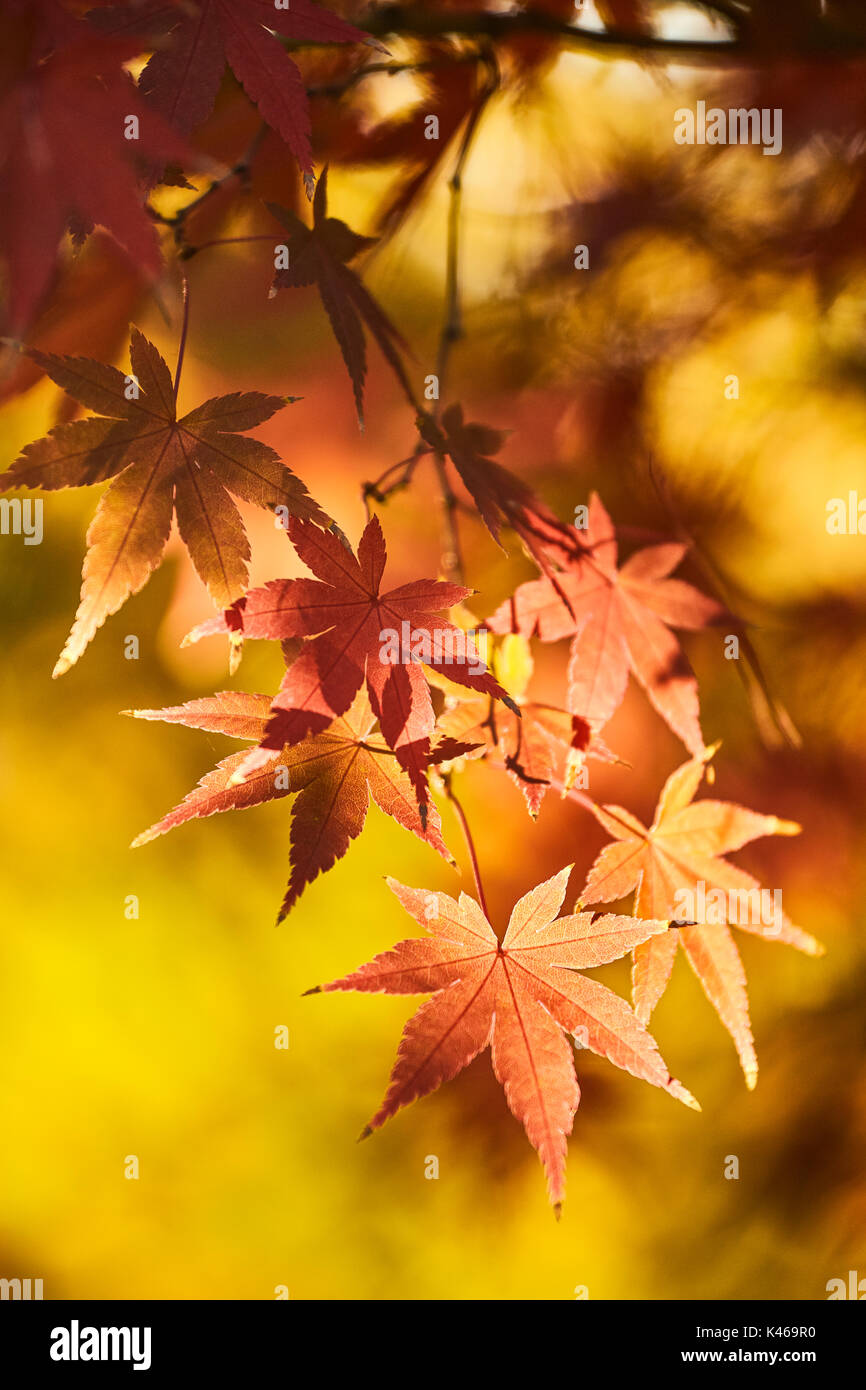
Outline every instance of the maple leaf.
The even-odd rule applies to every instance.
[[[0,17],[0,44],[10,63],[0,100],[0,244],[9,266],[8,313],[11,328],[19,336],[37,308],[54,268],[60,241],[71,224],[79,241],[98,223],[108,229],[142,272],[154,279],[163,267],[157,232],[146,211],[139,176],[145,163],[187,159],[190,153],[180,135],[143,101],[121,63],[133,55],[136,47],[101,38],[66,15],[65,43],[45,55],[43,29],[37,27],[30,50],[17,24],[17,5]],[[127,139],[130,117],[137,120],[137,139]]]
[[[419,890],[386,880],[402,905],[433,938],[407,939],[347,976],[309,992],[348,990],[390,993],[432,993],[433,997],[407,1022],[385,1100],[363,1133],[365,1137],[403,1106],[439,1088],[490,1045],[494,1072],[504,1089],[507,1103],[541,1157],[552,1202],[558,1207],[564,1198],[566,1142],[580,1098],[572,1048],[565,1034],[632,1074],[664,1089],[689,1106],[699,1108],[687,1090],[670,1075],[651,1036],[623,999],[604,986],[576,972],[615,961],[639,943],[667,931],[668,922],[586,913],[558,918],[571,870],[570,866],[524,895],[514,907],[501,945],[479,904],[464,892],[457,902],[443,893]]]
[[[139,78],[139,88],[152,104],[177,129],[188,135],[211,113],[227,62],[265,122],[281,136],[298,162],[311,196],[314,184],[309,110],[305,85],[299,69],[277,39],[277,33],[291,40],[318,43],[373,43],[369,36],[311,0],[294,0],[278,6],[271,0],[203,0],[174,9],[162,0],[152,0],[131,10],[126,6],[91,12],[92,22],[113,33],[130,31],[160,35],[164,41],[156,48]]]
[[[590,808],[615,842],[602,849],[589,874],[581,902],[610,902],[637,890],[633,908],[638,916],[681,918],[676,896],[684,889],[694,895],[719,890],[725,901],[704,915],[723,919],[683,926],[661,939],[638,946],[634,953],[633,985],[636,1013],[646,1023],[669,982],[678,943],[682,946],[708,997],[734,1041],[749,1088],[756,1084],[758,1067],[750,1025],[745,972],[728,923],[770,940],[784,942],[812,956],[823,954],[823,946],[779,912],[770,925],[760,921],[763,911],[742,911],[739,906],[760,903],[761,886],[754,878],[721,857],[764,835],[798,835],[801,826],[730,803],[707,799],[691,804],[713,749],[685,763],[667,779],[649,830],[627,810],[611,805]]]
[[[119,355],[128,337],[130,319],[135,315],[144,293],[142,278],[121,246],[105,231],[95,230],[80,253],[61,267],[52,280],[51,293],[45,310],[32,320],[28,330],[28,344],[43,351],[58,354],[85,352],[91,357],[113,360]],[[0,401],[26,391],[43,377],[41,370],[31,358],[22,355],[16,345],[9,344],[0,353]],[[78,409],[77,403],[68,398],[59,403],[54,417],[57,424],[75,417]]]
[[[572,636],[567,706],[596,729],[604,725],[622,702],[630,669],[665,722],[696,757],[705,748],[699,721],[697,682],[671,628],[699,629],[730,616],[721,604],[682,581],[668,577],[688,551],[683,544],[659,544],[636,552],[618,569],[616,536],[610,517],[595,493],[589,504],[588,527],[583,534],[586,553],[558,574],[555,586],[548,577],[523,584],[486,622],[493,632],[516,631],[548,642]]]
[[[404,340],[348,263],[363,250],[375,244],[376,238],[363,237],[351,230],[345,222],[327,215],[328,170],[326,166],[319,178],[313,202],[313,224],[310,228],[294,213],[275,203],[267,203],[271,213],[288,231],[288,267],[277,271],[272,284],[271,295],[282,289],[316,285],[352,382],[359,425],[364,426],[363,402],[366,373],[366,343],[363,328],[365,322],[406,393],[412,400],[412,391],[407,379],[400,354],[409,350]]]
[[[282,921],[297,901],[305,887],[340,860],[363,829],[371,797],[379,808],[453,862],[441,836],[441,824],[435,806],[430,809],[425,827],[422,822],[409,779],[379,734],[372,732],[375,720],[364,692],[359,692],[348,711],[321,732],[271,754],[254,775],[239,781],[236,775],[247,754],[243,750],[222,760],[175,809],[133,841],[133,848],[144,844],[190,820],[296,795],[292,811],[289,885],[277,920]],[[127,711],[135,718],[181,724],[258,743],[264,735],[272,699],[266,695],[224,691],[213,696],[166,709]],[[466,745],[444,744],[434,756],[452,756]]]
[[[560,521],[540,498],[524,482],[489,455],[499,452],[509,432],[497,430],[481,424],[464,421],[462,405],[454,404],[445,409],[439,423],[429,415],[418,416],[418,431],[430,449],[451,459],[490,533],[499,545],[502,525],[508,525],[518,534],[529,552],[563,598],[548,556],[551,551],[558,561],[562,555],[578,558],[583,548],[577,533]]]
[[[585,720],[557,707],[525,698],[534,667],[528,641],[517,634],[508,634],[494,657],[492,669],[519,707],[520,719],[510,709],[496,710],[491,701],[481,696],[467,696],[446,680],[443,684],[448,690],[446,709],[436,725],[441,734],[458,739],[476,741],[490,750],[524,796],[530,816],[537,817],[547,791],[553,787],[565,792],[572,786],[586,759],[615,762],[616,758]]]
[[[197,627],[187,641],[222,632],[241,637],[272,639],[307,638],[303,650],[287,671],[258,750],[249,755],[240,774],[252,773],[269,758],[271,751],[295,744],[345,712],[364,683],[385,740],[411,778],[423,817],[427,814],[426,775],[435,721],[429,687],[421,668],[422,663],[462,684],[515,706],[487,669],[470,638],[437,613],[460,602],[470,591],[450,583],[422,579],[382,594],[380,589],[386,561],[386,547],[380,523],[374,516],[366,525],[356,555],[333,534],[291,517],[288,532],[297,553],[317,578],[276,580],[248,592],[221,616]],[[400,653],[390,650],[388,634],[394,634]]]
[[[237,432],[260,424],[292,400],[251,391],[211,398],[178,420],[175,386],[166,363],[152,343],[133,326],[130,347],[132,376],[87,358],[57,356],[32,350],[29,355],[68,395],[101,415],[61,425],[28,447],[0,479],[0,492],[23,486],[51,490],[113,480],[101,499],[88,532],[81,601],[72,630],[53,674],[58,677],[77,661],[105,619],[142,587],[161,560],[175,512],[180,532],[195,566],[216,604],[225,606],[246,588],[249,548],[242,519],[229,493],[261,507],[285,506],[289,512],[324,521],[324,515],[301,483],[268,445]]]

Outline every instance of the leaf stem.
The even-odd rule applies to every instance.
[[[443,777],[443,782],[447,798],[454,807],[463,833],[470,859],[479,903],[486,918],[490,921],[490,916],[481,879],[478,860],[474,842],[465,812],[462,805],[452,789],[450,777]]]
[[[178,399],[179,388],[188,332],[189,316],[189,281],[187,275],[184,271],[182,279],[183,291],[183,315],[177,362],[173,388],[175,406]]]

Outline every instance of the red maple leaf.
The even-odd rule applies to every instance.
[[[547,1175],[550,1200],[558,1207],[564,1198],[566,1142],[580,1098],[569,1034],[581,1045],[664,1090],[693,1108],[699,1108],[689,1092],[669,1074],[654,1041],[627,1004],[609,989],[577,972],[616,960],[639,943],[668,930],[668,922],[592,914],[558,917],[571,871],[570,866],[526,894],[514,907],[501,944],[476,900],[463,893],[457,903],[445,894],[408,888],[390,878],[387,882],[405,909],[433,938],[407,939],[349,975],[312,991],[352,990],[391,993],[433,993],[406,1025],[384,1102],[364,1131],[364,1138],[405,1105],[439,1088],[490,1045],[494,1072],[504,1089],[508,1105],[539,1153]]]
[[[210,116],[227,62],[266,122],[282,137],[297,160],[311,196],[314,183],[309,110],[305,85],[299,69],[277,39],[277,34],[292,40],[316,43],[373,43],[370,37],[312,0],[288,0],[278,5],[271,0],[190,0],[181,7],[167,6],[164,0],[151,0],[132,9],[119,7],[93,12],[92,21],[113,33],[130,31],[162,38],[141,74],[138,85],[154,107],[180,131],[189,133]]]
[[[426,813],[426,775],[435,720],[424,664],[457,682],[517,707],[488,671],[471,638],[437,613],[461,602],[470,591],[450,583],[423,579],[380,593],[387,552],[380,523],[375,516],[367,524],[355,554],[331,533],[292,517],[288,531],[298,555],[317,578],[277,580],[246,594],[221,616],[198,627],[188,640],[225,631],[239,638],[307,638],[300,656],[292,664],[274,701],[261,747],[248,757],[243,771],[252,773],[277,749],[299,742],[345,712],[364,682],[385,740],[408,773],[417,792],[422,818]]]
[[[244,750],[224,758],[174,810],[132,842],[135,848],[190,820],[296,795],[292,811],[289,885],[277,920],[282,921],[299,898],[304,888],[345,854],[364,826],[371,797],[385,813],[451,860],[441,836],[441,823],[434,805],[423,825],[410,781],[374,727],[375,720],[365,693],[361,690],[346,713],[321,732],[271,754],[252,776],[240,779],[236,776],[247,754]],[[211,697],[160,710],[129,711],[135,718],[177,723],[259,743],[269,719],[271,696],[238,692],[222,692]],[[434,753],[440,759],[466,750],[466,745],[445,744]]]
[[[364,322],[374,335],[382,352],[410,399],[412,395],[400,354],[409,350],[400,334],[348,263],[363,250],[375,244],[376,239],[364,237],[351,230],[345,222],[327,215],[328,168],[319,177],[313,202],[313,226],[309,227],[293,212],[275,203],[268,203],[269,209],[288,231],[288,266],[275,272],[271,294],[283,290],[316,284],[352,382],[359,424],[364,427],[363,400],[367,366]]]
[[[488,626],[497,633],[515,631],[551,642],[570,635],[572,639],[567,706],[597,730],[609,720],[624,697],[630,669],[659,713],[692,754],[699,755],[705,746],[700,727],[697,682],[671,628],[699,629],[730,616],[721,604],[682,581],[668,577],[688,551],[682,544],[661,544],[638,551],[618,569],[616,536],[611,519],[595,493],[590,500],[588,528],[583,532],[584,554],[556,575],[555,583],[548,577],[526,583],[488,619]]]
[[[775,908],[768,922],[759,882],[721,857],[759,837],[772,834],[795,835],[801,830],[797,824],[753,812],[735,804],[708,799],[692,804],[712,749],[679,767],[665,782],[652,826],[648,829],[631,813],[615,805],[590,808],[615,841],[601,850],[590,872],[582,900],[588,903],[617,901],[637,889],[633,907],[637,916],[683,918],[683,889],[705,918],[636,948],[634,955],[634,1004],[639,1017],[647,1023],[669,980],[678,944],[682,946],[709,999],[735,1043],[749,1087],[755,1086],[758,1068],[750,1025],[745,972],[728,922],[763,938],[789,944],[811,955],[822,955],[824,947]]]
[[[231,603],[247,587],[249,548],[242,519],[229,493],[260,507],[284,507],[290,512],[325,522],[325,516],[298,479],[266,444],[238,433],[262,423],[292,400],[251,391],[211,398],[178,420],[175,382],[158,350],[133,326],[130,349],[132,374],[126,377],[114,367],[84,358],[63,357],[31,351],[31,358],[74,399],[102,415],[60,426],[29,446],[0,479],[0,492],[23,486],[51,490],[112,480],[89,527],[80,609],[53,675],[63,675],[79,658],[103,622],[143,585],[160,563],[174,514],[195,566],[217,605]]]
[[[551,563],[551,554],[558,563],[571,558],[577,561],[584,550],[576,530],[561,522],[527,484],[490,456],[502,448],[508,433],[482,424],[464,421],[463,406],[454,404],[445,409],[439,422],[430,416],[420,416],[417,421],[419,432],[430,450],[451,459],[491,535],[499,544],[501,528],[508,525],[516,532],[560,598],[564,597],[558,587],[558,580]]]
[[[62,31],[66,42],[44,55],[45,30],[37,26],[32,45],[0,95],[0,244],[9,267],[8,316],[12,331],[20,335],[30,320],[51,277],[61,239],[71,225],[79,240],[97,224],[107,227],[143,273],[156,277],[163,263],[155,226],[145,210],[140,177],[145,164],[187,159],[190,153],[180,135],[142,99],[121,62],[134,55],[135,45],[100,38],[82,23]],[[16,6],[1,16],[0,43],[12,64],[22,49]]]

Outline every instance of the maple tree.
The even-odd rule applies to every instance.
[[[724,857],[763,835],[796,835],[795,823],[695,795],[717,745],[704,741],[697,681],[676,633],[725,628],[740,640],[765,714],[784,735],[791,727],[711,564],[706,592],[674,571],[703,559],[649,466],[664,515],[664,534],[618,526],[594,492],[581,525],[565,521],[543,495],[526,433],[474,421],[453,383],[453,347],[466,334],[461,236],[463,177],[479,131],[499,96],[522,98],[567,49],[719,58],[720,41],[666,37],[644,0],[599,0],[600,27],[582,25],[571,0],[405,5],[256,0],[145,0],[132,4],[5,0],[0,5],[0,238],[4,399],[47,377],[66,393],[53,429],[23,449],[0,480],[0,491],[106,485],[89,528],[79,610],[53,674],[69,672],[104,624],[161,564],[173,521],[215,608],[186,638],[227,637],[232,676],[248,639],[279,643],[285,667],[275,695],[228,691],[132,715],[244,740],[171,811],[133,842],[138,847],[190,821],[290,797],[289,878],[278,921],[362,833],[372,803],[455,869],[435,797],[447,804],[463,831],[476,897],[389,885],[428,936],[406,940],[321,990],[431,994],[406,1027],[386,1097],[365,1133],[456,1074],[487,1046],[508,1104],[541,1157],[554,1206],[564,1199],[566,1145],[580,1097],[570,1039],[694,1107],[690,1093],[670,1075],[647,1028],[681,946],[735,1044],[750,1089],[758,1078],[744,974],[731,925],[817,955],[823,948],[779,910],[773,926],[734,918],[731,895],[761,894],[761,883]],[[309,288],[318,294],[350,382],[359,428],[364,429],[369,337],[382,355],[411,453],[360,488],[367,519],[356,545],[357,516],[331,518],[273,448],[249,434],[299,398],[251,389],[231,390],[180,413],[179,402],[199,253],[268,242],[270,298],[289,314]],[[490,922],[471,827],[454,785],[477,772],[493,799],[509,777],[532,820],[582,809],[613,837],[592,865],[574,914],[560,917],[570,868],[520,898],[501,937]],[[428,189],[448,177],[441,331],[429,364],[364,280],[368,258],[419,208]],[[607,726],[623,703],[630,674],[691,758],[668,777],[649,828],[629,810],[585,795],[587,762],[629,771]],[[386,542],[378,514],[399,490],[421,485],[429,462],[442,506],[442,540],[437,574],[385,587]],[[654,180],[627,169],[615,189],[561,213],[593,228],[599,262],[640,212],[664,227],[682,225],[688,198],[663,166]],[[786,51],[800,55],[820,28],[825,67],[816,88],[843,134],[848,110],[833,82],[831,56],[866,41],[844,4],[819,20],[793,5],[782,34]],[[639,353],[613,370],[603,429],[610,454],[646,463],[637,399],[647,380]],[[236,500],[275,513],[309,576],[250,585],[251,548]],[[337,218],[329,207],[329,169],[396,167],[367,197],[370,217]],[[769,12],[764,6],[707,6],[738,51],[764,52]],[[469,587],[461,535],[468,513],[474,544],[494,552],[504,577],[490,602]],[[373,79],[407,76],[420,87],[412,107],[376,118],[370,101],[351,99]],[[633,955],[633,1006],[581,972]],[[178,356],[174,374],[155,344],[127,320],[160,309]],[[537,693],[533,643],[563,643],[556,690]],[[832,233],[838,250],[860,243],[866,197],[842,205]],[[727,894],[721,919],[682,917],[683,893]],[[789,253],[825,283],[829,256],[804,236]],[[769,106],[782,79],[760,72],[753,80]],[[631,916],[584,910],[634,896]],[[584,399],[580,440],[591,454],[592,422]],[[115,366],[128,328],[130,372]],[[78,350],[86,335],[105,360]],[[521,559],[535,576],[517,583]]]

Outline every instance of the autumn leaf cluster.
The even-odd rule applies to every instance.
[[[427,399],[409,344],[364,283],[362,262],[377,238],[357,233],[328,209],[328,174],[311,117],[307,47],[326,50],[338,90],[346,90],[388,47],[343,15],[311,1],[217,0],[82,7],[11,1],[1,14],[11,56],[0,111],[10,151],[0,166],[0,252],[5,264],[7,341],[21,342],[23,369],[50,377],[69,397],[68,417],[24,449],[3,477],[2,491],[104,486],[89,528],[79,608],[53,674],[67,674],[103,626],[159,567],[174,522],[216,609],[188,637],[225,640],[233,672],[248,641],[279,643],[286,671],[275,693],[228,690],[164,709],[131,713],[246,741],[135,843],[139,846],[191,820],[289,798],[289,872],[280,921],[362,833],[371,802],[456,868],[435,798],[453,802],[467,833],[475,896],[389,885],[422,932],[322,989],[431,995],[407,1024],[385,1099],[365,1132],[448,1080],[487,1047],[509,1106],[540,1155],[554,1204],[564,1199],[566,1142],[580,1098],[573,1043],[694,1107],[692,1095],[671,1075],[647,1027],[682,949],[736,1047],[749,1087],[758,1077],[744,972],[731,926],[770,937],[763,924],[681,920],[677,894],[701,884],[728,892],[753,892],[761,885],[725,857],[761,835],[795,835],[793,823],[696,794],[715,752],[702,733],[699,689],[679,634],[745,630],[720,596],[679,576],[690,546],[669,536],[620,556],[622,538],[599,496],[590,497],[583,526],[564,522],[523,477],[520,438],[468,418],[459,399]],[[285,198],[263,200],[271,230],[253,238],[281,247],[270,294],[314,288],[334,336],[363,428],[369,345],[376,344],[405,402],[408,457],[364,489],[367,518],[331,517],[283,458],[251,433],[296,399],[250,389],[191,403],[184,399],[183,364],[189,326],[188,261],[207,245],[193,236],[205,203],[242,184],[265,134],[282,150]],[[517,786],[533,819],[550,793],[591,814],[611,837],[564,916],[570,868],[527,891],[500,930],[485,908],[482,874],[455,787],[479,765],[495,790],[502,777]],[[128,367],[101,360],[41,346],[38,312],[60,267],[59,246],[66,235],[78,246],[107,232],[124,251],[136,280],[156,291],[182,282],[175,368],[136,326],[130,329]],[[537,573],[492,610],[450,571],[388,581],[384,516],[391,491],[434,473],[453,528],[458,493],[507,555],[529,557]],[[619,761],[607,729],[632,677],[689,757],[666,781],[650,828],[624,807],[597,804],[587,792],[587,764]],[[493,88],[487,49],[472,67],[440,36],[425,48],[432,112],[449,133],[470,138]],[[195,142],[228,69],[263,126],[237,170],[215,174]],[[427,149],[417,119],[371,138],[368,158],[406,157],[408,171],[378,221],[387,236],[438,173],[449,139]],[[250,548],[237,502],[274,512],[308,575],[249,587]],[[552,644],[561,654],[561,701],[555,705],[532,697],[533,644]],[[633,961],[633,1006],[584,973],[629,954]],[[508,60],[521,77],[556,51],[550,24],[543,41],[514,43]],[[785,916],[770,938],[814,955],[820,946]],[[610,22],[643,35],[642,6],[608,6]],[[161,213],[155,190],[192,190],[179,212]],[[343,130],[344,151],[360,149],[361,130]],[[384,655],[384,634],[400,634],[398,654]],[[59,337],[74,345],[74,313]]]

